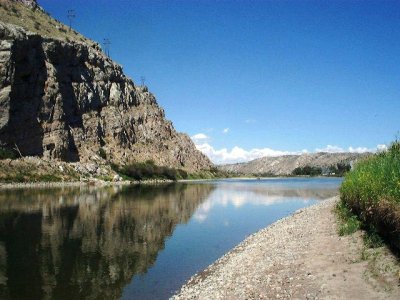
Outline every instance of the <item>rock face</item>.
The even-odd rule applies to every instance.
[[[21,3],[23,4],[30,8],[34,8],[38,7],[37,2],[36,0],[13,0],[11,1]]]
[[[160,165],[182,168],[191,171],[210,168],[212,164],[207,157],[198,151],[187,135],[176,132],[171,122],[166,120],[163,109],[159,107],[155,98],[146,87],[137,86],[123,74],[122,68],[105,55],[96,44],[63,41],[49,38],[27,31],[20,27],[0,22],[0,146],[7,149],[18,148],[23,156],[39,156],[45,159],[71,161],[88,161],[102,150],[111,161],[120,164],[151,159]]]
[[[348,163],[352,164],[361,158],[371,154],[369,153],[360,154],[358,153],[324,153],[319,153],[296,155],[289,155],[274,157],[265,157],[258,159],[256,159],[246,163],[242,163],[219,166],[220,170],[243,174],[260,174],[283,175],[290,175],[295,168],[308,166],[315,167],[320,167],[323,169],[327,168],[338,163]]]

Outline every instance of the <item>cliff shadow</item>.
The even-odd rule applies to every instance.
[[[3,147],[13,150],[17,148],[23,156],[43,156],[43,130],[40,121],[40,112],[44,94],[45,83],[47,79],[47,72],[45,62],[45,56],[40,37],[31,37],[30,39],[14,42],[11,48],[11,58],[9,62],[9,69],[8,76],[5,80],[10,82],[10,92],[7,101],[2,103],[3,109],[2,118],[5,122],[0,130],[0,141]]]

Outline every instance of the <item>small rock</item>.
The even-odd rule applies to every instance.
[[[122,177],[118,175],[114,175],[113,180],[115,182],[117,182],[122,181]]]

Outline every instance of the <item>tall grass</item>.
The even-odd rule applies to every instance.
[[[372,228],[392,243],[396,248],[400,249],[400,141],[396,141],[391,144],[388,150],[371,156],[358,163],[353,171],[347,173],[340,189],[341,201],[341,205],[345,205],[354,213],[358,216],[364,227]]]

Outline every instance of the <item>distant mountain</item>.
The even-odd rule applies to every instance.
[[[244,163],[222,165],[217,168],[222,170],[238,174],[248,174],[246,175],[254,174],[288,175],[292,174],[293,170],[299,167],[304,167],[308,166],[313,167],[319,167],[326,170],[331,166],[335,166],[339,163],[352,164],[358,160],[372,154],[370,153],[327,153],[321,152],[319,153],[296,155],[288,155],[273,157],[265,157],[257,159]]]
[[[172,123],[165,118],[164,110],[159,106],[155,97],[146,86],[137,85],[123,73],[122,67],[117,64],[100,48],[99,44],[86,38],[77,32],[49,16],[34,0],[0,0],[0,147],[10,151],[16,149],[23,156],[37,156],[49,160],[58,160],[70,162],[89,162],[100,157],[117,164],[152,160],[158,165],[184,169],[191,172],[212,168],[212,164],[206,156],[196,149],[194,144],[186,134],[178,133],[174,128]]]

